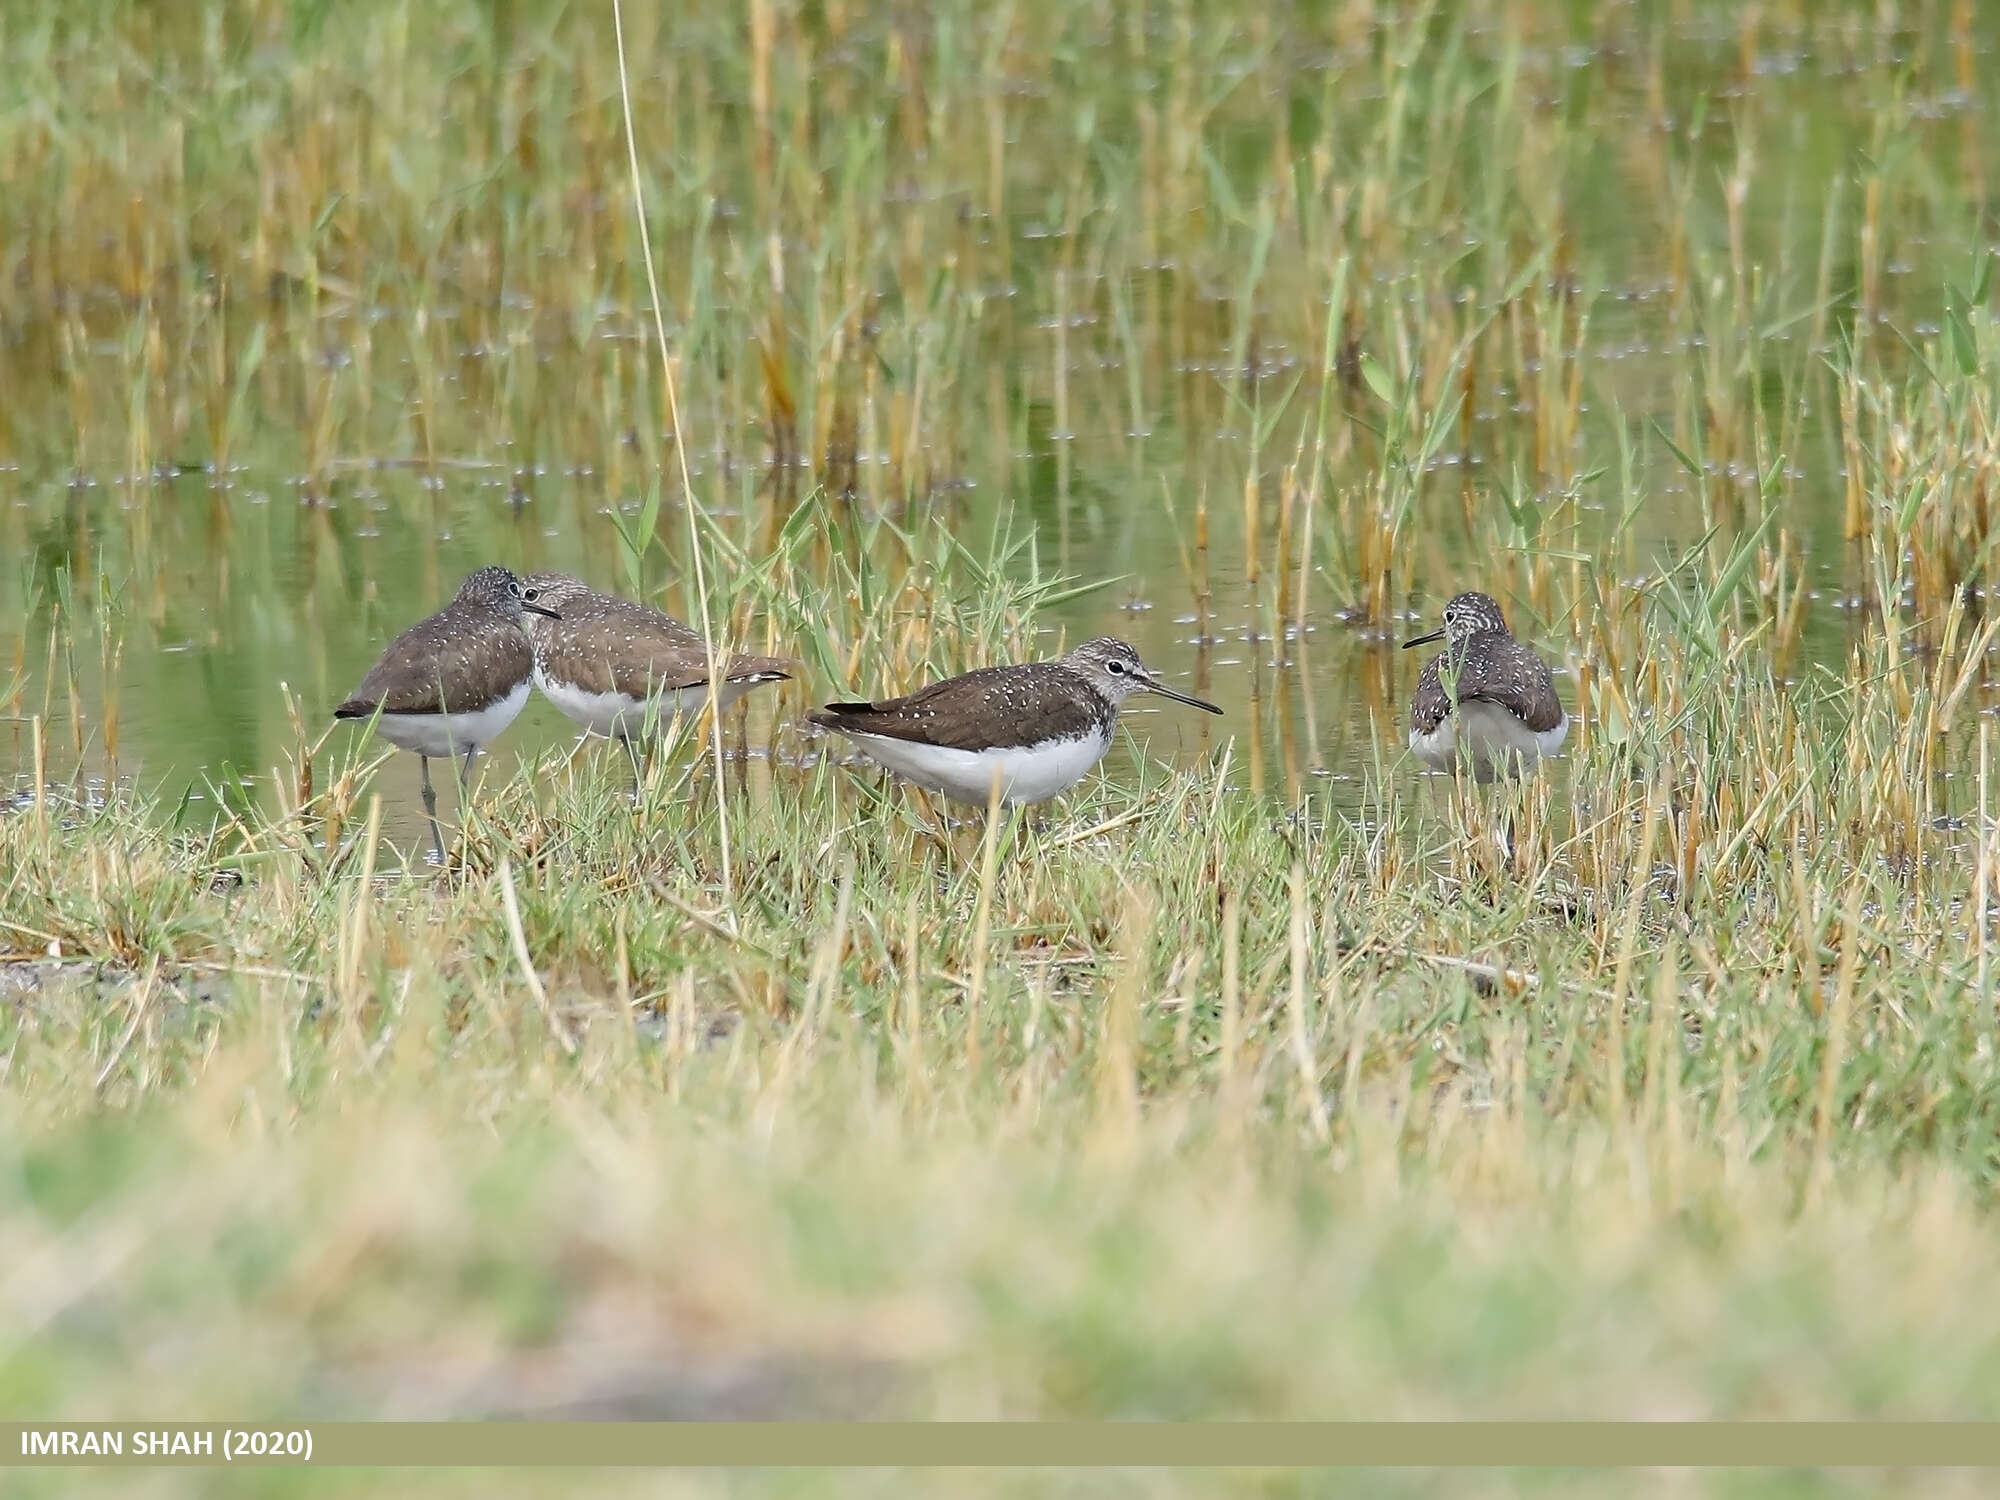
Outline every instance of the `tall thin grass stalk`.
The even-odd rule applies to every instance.
[[[1302,862],[1293,862],[1289,884],[1290,912],[1289,936],[1290,976],[1288,1003],[1291,1042],[1298,1070],[1301,1095],[1316,1138],[1322,1141],[1330,1139],[1329,1121],[1318,1080],[1318,1067],[1308,1029],[1306,1013],[1306,982],[1310,956],[1307,913],[1304,891],[1305,874]]]
[[[1002,809],[999,772],[996,768],[991,781],[984,825],[972,955],[966,994],[966,1044],[965,1051],[968,1079],[976,1075],[980,1054],[980,1038],[984,985],[988,961],[993,895],[998,863],[998,833]]]
[[[689,548],[696,581],[699,627],[704,645],[709,687],[707,710],[714,767],[723,907],[733,928],[734,918],[728,802],[718,697],[719,681],[699,523],[700,508],[688,468],[674,369],[664,329],[661,298],[651,245],[633,121],[622,15],[622,0],[612,0],[623,122],[633,200],[649,292],[650,306],[685,501]]]
[[[1993,730],[1991,717],[1981,715],[1979,727],[1977,790],[1978,804],[1976,826],[1978,840],[1975,869],[1973,923],[1976,958],[1976,997],[1980,1010],[1980,1027],[1982,1036],[1991,1048],[1995,1020],[1989,968],[1988,913],[1991,900],[1993,832],[1989,802]]]
[[[578,1044],[554,1008],[535,968],[527,945],[517,897],[510,858],[503,856],[498,873],[506,929],[513,955],[522,973],[524,981],[542,1013],[550,1031],[567,1055],[574,1057],[578,1050]]]
[[[1831,1172],[1831,1141],[1837,1103],[1838,1082],[1845,1059],[1848,1029],[1863,939],[1861,925],[1862,881],[1857,878],[1850,886],[1842,917],[1841,947],[1832,1002],[1826,1016],[1826,1032],[1815,1098],[1811,1170],[1808,1181],[1808,1201],[1817,1203],[1824,1192]]]
[[[1217,1086],[1225,1129],[1234,1130],[1240,1123],[1238,1056],[1241,1043],[1241,1016],[1240,993],[1242,915],[1240,894],[1232,888],[1223,898],[1222,968],[1218,1048],[1219,1074]]]

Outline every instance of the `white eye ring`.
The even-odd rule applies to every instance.
[[[1114,674],[1123,674],[1126,670],[1122,662],[1114,659],[1107,664],[1107,669]]]

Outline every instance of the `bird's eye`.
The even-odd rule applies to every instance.
[[[1119,660],[1113,659],[1107,663],[1107,670],[1114,674],[1123,675],[1126,669],[1123,663]]]
[[[517,591],[525,602],[535,602],[539,597],[541,591],[537,588],[522,588]]]

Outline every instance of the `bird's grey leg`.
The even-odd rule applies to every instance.
[[[428,768],[428,757],[420,755],[421,785],[422,800],[432,834],[434,861],[440,865],[445,864],[445,855],[437,815],[436,796]]]

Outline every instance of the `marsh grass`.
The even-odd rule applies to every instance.
[[[1912,753],[1894,692],[1781,687],[1747,650],[1708,663],[1646,636],[1678,698],[1574,758],[1570,778],[1475,797],[1381,782],[1362,821],[1247,795],[1225,745],[1209,768],[1096,782],[984,867],[976,828],[938,832],[865,774],[824,760],[737,793],[735,891],[723,910],[713,798],[679,784],[634,815],[616,759],[569,753],[480,792],[449,877],[377,863],[379,816],[358,754],[300,809],[171,838],[157,805],[47,801],[0,818],[0,921],[30,986],[11,1008],[5,1056],[18,1196],[13,1386],[28,1405],[107,1410],[106,1361],[160,1320],[221,1328],[186,1399],[383,1411],[575,1401],[623,1413],[688,1411],[704,1381],[744,1379],[741,1408],[1029,1414],[1457,1412],[1983,1411],[1995,1344],[1954,1294],[1995,1254],[1984,1204],[2000,1166],[1993,1044],[1965,842],[1847,768]],[[109,1280],[129,1310],[84,1394],[35,1351]],[[1885,670],[1925,702],[1935,669],[1907,657]],[[551,1397],[526,1369],[548,1360],[574,1369]],[[658,1323],[608,1332],[629,1297]],[[1506,817],[1518,825],[1512,866],[1490,851]],[[212,1162],[192,1183],[160,1151]],[[709,774],[691,745],[677,774]]]
[[[608,15],[561,5],[152,8],[95,0],[0,16],[0,228],[9,247],[1,383],[0,710],[26,783],[0,813],[0,1387],[34,1414],[1760,1415],[1992,1416],[1995,1143],[1990,559],[1995,377],[1985,119],[1992,69],[1971,5],[1545,10],[1484,0],[1397,13],[1197,7],[649,10],[629,15],[634,117],[683,437],[673,441],[634,227]],[[394,811],[395,758],[323,718],[369,655],[475,559],[569,566],[694,614],[693,546],[721,641],[802,660],[804,675],[663,750],[633,804],[609,747],[525,743],[454,810],[453,867],[427,873]],[[1106,770],[1006,841],[885,784],[801,727],[807,702],[1041,653],[1110,624],[1232,710],[1220,726],[1137,703]],[[1549,777],[1477,794],[1407,770],[1396,633],[1471,573],[1563,668],[1574,737]]]

